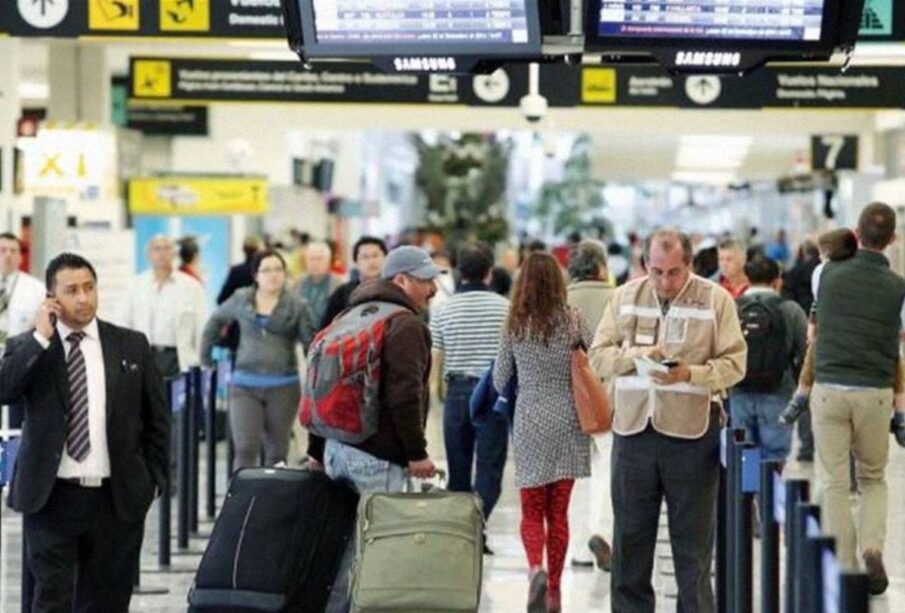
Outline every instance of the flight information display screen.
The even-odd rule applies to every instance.
[[[598,33],[599,37],[718,40],[747,40],[801,42],[821,41],[826,0],[600,0]]]
[[[529,12],[529,0],[313,0],[315,35],[318,44],[350,46],[398,45],[398,51],[404,54],[407,46],[441,45],[512,46],[527,46],[536,42],[537,34],[532,31],[532,16]]]

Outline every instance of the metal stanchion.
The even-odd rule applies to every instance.
[[[753,555],[752,509],[753,495],[745,491],[743,483],[744,454],[746,450],[755,448],[754,444],[746,442],[744,430],[733,430],[734,438],[731,451],[734,458],[733,465],[735,473],[734,483],[736,488],[731,497],[734,504],[734,517],[733,522],[735,530],[732,536],[732,547],[734,558],[733,595],[731,599],[735,605],[734,611],[741,613],[753,613],[753,592],[752,577]]]
[[[841,573],[840,578],[840,602],[839,613],[869,613],[869,600],[870,598],[868,586],[869,581],[867,575],[862,573]]]
[[[186,393],[187,397],[178,419],[179,429],[179,440],[177,460],[177,492],[178,496],[177,515],[177,546],[181,551],[189,548],[189,533],[190,515],[189,511],[190,497],[191,426],[192,413],[191,409],[191,375],[186,372],[185,376]]]
[[[819,584],[819,576],[821,569],[815,558],[819,561],[819,554],[808,537],[817,537],[820,533],[820,510],[819,506],[801,501],[797,506],[796,528],[794,537],[795,542],[790,552],[796,557],[797,576],[794,587],[794,610],[800,613],[818,611],[811,599],[815,584]]]
[[[721,462],[717,510],[717,523],[716,546],[717,547],[715,577],[717,607],[717,611],[728,611],[727,602],[727,574],[726,561],[728,554],[726,504],[722,503],[728,498],[727,483],[727,471]]]
[[[794,594],[799,570],[797,566],[798,554],[795,550],[797,543],[795,536],[797,529],[798,503],[808,498],[809,486],[808,480],[796,479],[786,481],[785,504],[785,520],[784,537],[786,548],[785,581],[784,600],[786,613],[800,613],[795,608],[795,601]]]
[[[774,477],[779,474],[783,465],[782,461],[768,460],[761,463],[760,493],[761,551],[760,579],[761,587],[761,613],[779,613],[780,609],[779,542],[779,527],[775,520],[774,510],[776,502]]]
[[[202,374],[200,367],[193,367],[191,371],[192,391],[189,402],[191,418],[189,422],[191,427],[189,445],[190,452],[189,459],[189,529],[191,534],[197,535],[198,531],[199,513],[199,434],[198,419],[204,415],[204,403],[205,397],[203,393]]]
[[[740,457],[738,456],[735,441],[744,439],[744,431],[739,429],[726,429],[722,447],[725,456],[726,476],[726,496],[722,503],[724,509],[726,530],[724,575],[723,580],[726,597],[726,611],[736,611],[737,607],[735,585],[737,561],[735,553],[737,527],[736,496],[741,489],[740,478]]]
[[[210,381],[207,408],[205,415],[206,461],[206,478],[207,482],[206,493],[206,515],[209,520],[214,520],[216,513],[216,453],[217,439],[216,426],[218,383],[218,368],[216,364],[207,375]]]
[[[826,581],[832,579],[825,576],[824,571],[824,556],[826,552],[833,552],[835,548],[835,538],[823,535],[813,537],[807,537],[806,546],[807,563],[813,566],[813,575],[815,579],[806,597],[810,610],[821,612],[826,610],[825,593]]]

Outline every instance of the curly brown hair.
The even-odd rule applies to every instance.
[[[508,331],[516,340],[523,340],[529,337],[537,338],[547,346],[551,337],[562,323],[567,307],[567,293],[562,271],[556,259],[551,254],[536,252],[529,255],[521,267],[513,295],[507,326]]]

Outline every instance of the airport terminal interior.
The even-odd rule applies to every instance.
[[[864,252],[866,206],[884,202],[893,216],[882,251],[896,284],[905,272],[905,5],[901,0],[231,0],[5,0],[0,7],[0,233],[0,347],[0,398],[12,398],[0,422],[0,612],[43,610],[24,538],[37,508],[6,506],[15,471],[37,471],[40,453],[63,453],[64,430],[56,441],[27,438],[45,422],[35,412],[41,385],[10,380],[18,335],[43,352],[42,324],[62,335],[62,323],[45,312],[54,296],[44,272],[65,251],[90,261],[96,279],[97,319],[146,334],[169,421],[168,495],[150,502],[129,610],[143,613],[185,611],[239,460],[236,411],[248,409],[250,390],[290,389],[291,426],[259,425],[251,461],[311,472],[320,466],[299,416],[299,395],[310,401],[313,347],[343,318],[346,282],[404,283],[433,348],[434,369],[417,383],[428,456],[446,474],[408,485],[440,490],[461,479],[461,448],[449,451],[451,392],[492,367],[499,340],[477,370],[456,371],[451,336],[440,337],[446,303],[479,288],[507,297],[499,323],[516,321],[515,299],[535,288],[527,267],[555,261],[566,289],[583,281],[579,258],[600,251],[594,279],[621,300],[665,271],[651,266],[654,232],[667,228],[683,233],[681,268],[717,298],[688,299],[677,338],[668,313],[673,295],[652,295],[650,306],[599,307],[587,353],[614,414],[613,431],[586,437],[578,427],[566,378],[566,408],[585,449],[549,462],[586,467],[542,482],[576,479],[568,509],[570,535],[559,589],[553,563],[538,605],[525,520],[532,458],[545,450],[520,444],[519,395],[503,473],[495,478],[502,492],[487,525],[474,605],[449,611],[683,611],[748,611],[905,613],[905,421],[881,432],[887,498],[882,558],[889,586],[875,590],[876,568],[859,552],[854,568],[842,560],[819,495],[825,435],[806,427],[828,405],[811,397],[811,414],[786,427],[762,415],[760,426],[784,439],[780,455],[767,456],[768,439],[749,440],[756,452],[743,452],[728,428],[710,465],[721,474],[714,520],[697,524],[714,536],[697,593],[680,593],[676,563],[689,565],[688,541],[670,535],[669,520],[694,526],[661,506],[650,580],[654,596],[642,606],[614,588],[627,577],[633,550],[613,533],[622,509],[610,499],[619,442],[644,435],[677,442],[644,412],[641,429],[630,431],[616,378],[642,385],[651,416],[664,409],[652,399],[663,390],[631,363],[605,381],[598,320],[620,326],[649,317],[652,329],[632,328],[634,344],[685,343],[703,319],[717,331],[716,303],[725,296],[738,337],[740,364],[751,376],[754,351],[742,306],[756,267],[777,272],[764,283],[800,307],[801,355],[787,361],[780,408],[791,402],[806,343],[816,345],[817,385],[823,381],[819,335],[804,340],[806,317],[851,316],[838,329],[860,329],[877,281],[848,291],[852,309],[810,306],[818,296],[810,278],[830,232],[852,229]],[[230,346],[229,319],[216,319],[239,287],[263,288],[266,266],[275,266],[311,327],[280,348],[294,370],[276,389],[242,366],[242,335]],[[656,365],[686,391],[705,389],[704,419],[727,421],[743,403],[722,402],[744,375],[708,389],[682,355],[660,354]],[[858,436],[851,428],[853,480],[843,502],[857,511],[876,503]],[[86,485],[69,441],[54,487],[118,493],[112,452],[99,489]],[[486,274],[469,278],[466,253],[479,240],[490,259]],[[536,376],[544,392],[557,385],[552,349],[549,363],[516,376]],[[250,313],[265,352],[276,310]],[[768,484],[760,472],[761,457],[780,461],[781,472]],[[31,311],[19,297],[28,274],[38,281]],[[613,555],[591,551],[589,517]],[[248,610],[322,611],[304,604],[264,610],[249,590]],[[145,367],[126,355],[116,369],[125,378]],[[429,260],[412,266],[398,248],[417,247]],[[715,335],[689,352],[703,365]],[[161,269],[181,282],[163,299]],[[498,311],[472,311],[474,328],[497,316]],[[890,387],[856,383],[837,386],[836,392]],[[369,273],[366,253],[373,251],[385,268]],[[426,346],[382,357],[405,362]],[[610,341],[609,351],[627,351],[631,338]],[[553,392],[531,409],[553,411]],[[797,507],[790,482],[807,484]],[[397,603],[383,612],[427,610]],[[793,281],[811,297],[804,304],[793,292]],[[554,545],[555,521],[540,538]],[[894,414],[888,401],[881,409],[884,425]],[[233,611],[194,603],[192,611]],[[475,347],[487,338],[460,332]],[[895,352],[895,333],[879,339]],[[233,284],[244,261],[246,281]],[[645,487],[631,476],[624,489]],[[391,469],[406,462],[380,457]],[[726,409],[706,414],[712,400]]]

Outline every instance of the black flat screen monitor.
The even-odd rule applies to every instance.
[[[826,8],[826,0],[601,0],[597,22],[598,37],[629,38],[689,39],[709,41],[760,41],[767,42],[818,43],[822,38]]]
[[[498,58],[536,56],[540,54],[541,36],[537,0],[298,0],[304,37],[304,52],[308,58],[368,58],[392,56],[475,56],[487,59]]]
[[[770,58],[827,58],[839,41],[843,4],[852,0],[589,0],[586,21],[587,52],[628,53],[646,52],[661,59],[678,50],[739,53],[747,61],[752,58],[761,61]]]

